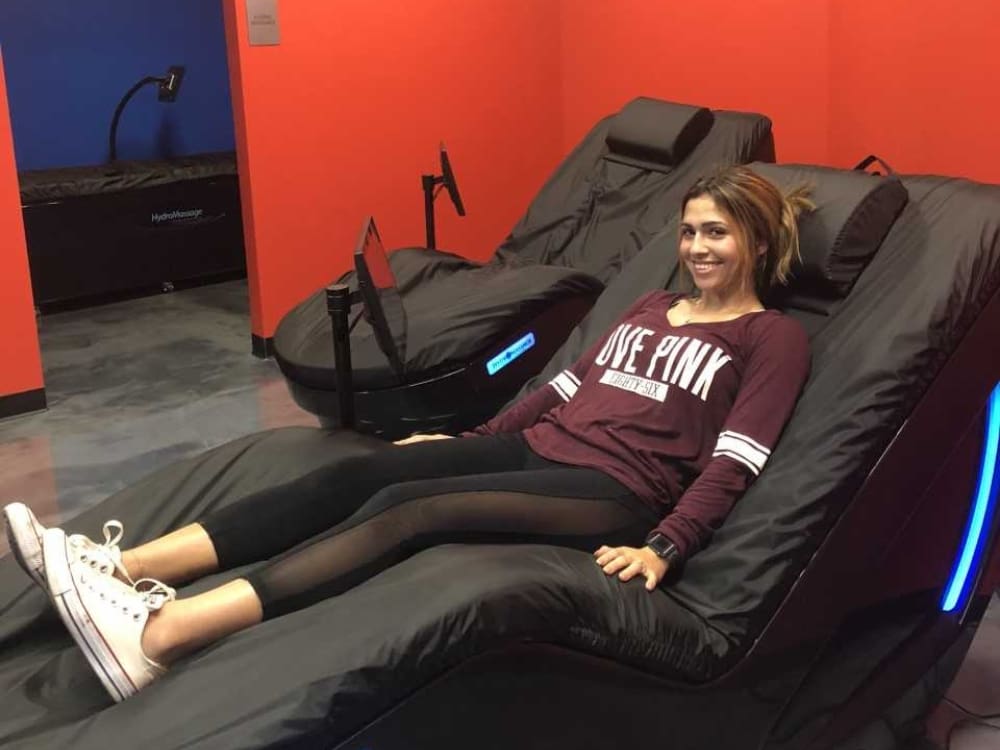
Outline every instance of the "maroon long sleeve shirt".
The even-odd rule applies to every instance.
[[[535,453],[557,462],[597,469],[615,478],[664,516],[657,529],[674,543],[684,559],[705,546],[745,490],[761,472],[792,411],[809,371],[808,338],[799,323],[776,311],[746,314],[732,321],[670,325],[666,311],[681,295],[656,290],[639,298],[610,330],[568,369],[473,432],[484,435],[521,431]]]

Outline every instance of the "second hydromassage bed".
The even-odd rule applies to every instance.
[[[410,248],[390,253],[401,313],[395,338],[402,343],[396,367],[379,347],[376,335],[366,318],[360,321],[350,336],[358,430],[392,439],[420,431],[457,431],[477,424],[510,398],[547,361],[616,273],[676,214],[681,196],[697,177],[717,165],[774,159],[770,122],[762,115],[711,110],[640,97],[598,123],[549,178],[518,224],[487,263],[477,263],[443,251]],[[282,318],[274,337],[275,358],[297,403],[329,425],[340,424],[331,323],[324,292],[320,289]],[[353,272],[342,279],[357,288]]]
[[[999,582],[996,449],[1000,436],[1000,188],[933,176],[889,180],[826,168],[757,167],[782,185],[813,181],[819,210],[802,221],[804,264],[786,304],[810,331],[814,370],[769,465],[705,548],[653,593],[605,576],[585,552],[542,546],[449,545],[424,551],[338,597],[240,633],[179,664],[162,680],[122,704],[112,705],[46,602],[10,558],[0,561],[0,739],[6,747],[105,748],[110,740],[162,748],[573,748],[652,743],[672,750],[770,748],[890,749],[868,730],[880,723],[904,737],[942,692],[970,640],[992,588]],[[249,436],[158,472],[74,520],[68,527],[93,535],[108,516],[123,519],[130,541],[141,541],[266,486],[279,485],[337,458],[387,447],[358,434],[296,428]],[[671,227],[644,249],[614,282],[541,379],[555,375],[643,292],[674,283],[676,230]]]

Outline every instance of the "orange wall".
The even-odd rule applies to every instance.
[[[929,172],[962,176],[989,182],[1000,182],[1000,152],[997,135],[1000,118],[1000,57],[996,53],[997,0],[971,0],[958,6],[941,0],[827,0],[823,2],[720,0],[711,6],[664,0],[562,0],[562,52],[563,148],[569,148],[597,117],[640,93],[723,108],[745,109],[766,113],[773,121],[779,162],[800,161],[850,167],[871,151],[880,155],[900,172]]]
[[[443,137],[450,147],[470,216],[459,221],[445,199],[438,200],[439,246],[475,258],[485,258],[511,227],[550,170],[597,119],[641,94],[711,106],[762,112],[773,119],[779,161],[850,166],[873,151],[904,172],[929,171],[1000,182],[1000,155],[994,132],[1000,109],[994,93],[1000,82],[1000,61],[990,37],[994,0],[970,0],[957,14],[941,0],[827,0],[823,2],[720,0],[712,6],[673,0],[432,0],[406,4],[365,0],[298,0],[280,5],[282,44],[277,47],[248,47],[243,0],[224,0],[248,237],[254,333],[269,337],[283,314],[305,295],[346,268],[362,215],[375,213],[388,247],[423,244],[423,226],[419,174],[436,169],[436,142]]]
[[[648,95],[715,108],[748,110],[767,114],[773,121],[778,157],[782,161],[828,162],[829,78],[828,12],[826,3],[789,0],[720,0],[713,4],[668,0],[562,0],[562,52],[563,150],[570,148],[600,115],[614,110],[636,95]]]
[[[279,4],[281,45],[255,48],[248,45],[244,0],[224,0],[248,249],[253,332],[270,337],[282,315],[304,296],[346,268],[364,214],[374,213],[388,248],[424,244],[421,174],[437,170],[437,144],[446,141],[469,216],[458,220],[445,195],[437,201],[438,246],[475,258],[487,257],[512,226],[560,157],[560,118],[553,92],[559,90],[559,4],[534,0],[428,0],[405,4],[364,0],[299,0]]]
[[[0,364],[0,397],[43,388],[43,378],[21,210],[2,59],[0,53]]]
[[[1000,10],[996,0],[969,0],[959,4],[937,0],[831,0],[831,47],[835,51],[830,128],[831,153],[835,161],[847,164],[870,151],[876,151],[899,172],[921,172],[957,175],[1000,184],[1000,97],[1000,57],[997,53],[997,26]]]

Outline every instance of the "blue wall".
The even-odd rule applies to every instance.
[[[169,65],[184,64],[187,73],[176,101],[170,105],[157,102],[155,85],[146,86],[132,98],[122,117],[118,137],[118,154],[120,159],[155,158],[235,148],[221,1],[215,0],[0,0],[0,44],[3,50],[18,170],[101,163],[108,157],[108,130],[115,106],[130,86],[146,75],[164,75]]]

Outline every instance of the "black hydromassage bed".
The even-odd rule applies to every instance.
[[[950,682],[999,576],[996,499],[1000,478],[995,463],[1000,422],[1000,187],[941,177],[890,178],[814,167],[755,166],[783,185],[812,181],[819,210],[802,220],[804,262],[782,304],[810,331],[814,370],[767,468],[704,548],[654,592],[604,576],[586,552],[539,545],[448,545],[424,551],[344,594],[231,637],[177,665],[166,677],[122,704],[112,704],[44,599],[8,556],[0,562],[0,744],[8,748],[142,746],[152,748],[332,748],[360,750],[403,748],[607,748],[632,744],[677,750],[779,748],[889,750],[913,731]],[[123,520],[130,543],[141,541],[266,486],[276,486],[340,456],[389,448],[375,438],[340,431],[288,428],[251,435],[161,470],[74,519],[67,527],[94,535],[109,516]],[[532,386],[540,386],[604,330],[637,295],[676,282],[672,260],[677,229],[670,226],[628,264]]]
[[[350,335],[358,430],[392,439],[418,431],[457,431],[477,424],[511,398],[529,377],[538,372],[620,269],[678,212],[681,197],[696,178],[716,165],[775,159],[769,119],[757,114],[719,111],[639,97],[613,116],[602,119],[560,165],[529,206],[527,212],[487,263],[477,263],[448,252],[415,248],[397,250],[389,256],[406,320],[401,361],[394,367],[379,348],[373,328],[363,318]],[[328,426],[339,425],[333,338],[325,294],[322,288],[290,311],[279,324],[273,342],[275,358],[297,403]],[[353,271],[341,280],[357,287]]]
[[[246,277],[246,267],[235,153],[223,152],[178,157],[167,160],[120,161],[110,164],[19,172],[20,191],[35,305],[44,312],[101,303],[124,296],[162,292],[178,287]]]

